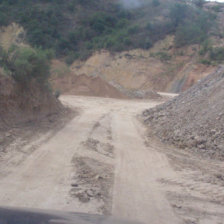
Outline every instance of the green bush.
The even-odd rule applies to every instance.
[[[5,13],[0,13],[0,26],[4,26],[8,25],[8,22],[7,17]]]
[[[193,0],[193,2],[197,7],[202,8],[203,6],[206,2],[205,0]]]
[[[152,3],[153,6],[156,7],[160,5],[160,4],[159,0],[153,0]]]
[[[220,62],[224,61],[224,47],[217,47],[210,50],[210,59],[214,61]]]
[[[204,29],[201,28],[200,25],[199,25],[195,23],[189,23],[186,23],[178,27],[175,37],[175,44],[178,48],[179,47],[186,45],[199,43],[204,41],[207,37],[207,35]]]
[[[116,23],[116,19],[109,15],[108,15],[105,13],[97,12],[99,13],[96,13],[87,20],[88,26],[89,24],[91,28],[98,33],[103,33],[106,29],[110,27],[114,27]]]
[[[25,85],[31,81],[32,80],[36,80],[41,83],[46,83],[49,77],[50,73],[50,60],[52,57],[52,53],[51,51],[43,50],[38,48],[24,47],[14,47],[9,50],[7,57],[5,61],[7,68],[10,72],[11,76],[18,82]]]
[[[171,59],[171,55],[166,52],[158,52],[157,55],[161,61],[167,61]]]
[[[216,5],[211,8],[216,12],[221,12],[222,10],[222,6],[218,5]]]
[[[152,31],[153,27],[151,23],[149,22],[148,22],[145,27],[146,30],[148,31]]]
[[[210,40],[209,39],[205,40],[201,45],[200,48],[199,55],[204,55],[212,49],[212,45]]]
[[[171,59],[171,55],[169,53],[162,51],[158,52],[149,54],[151,55],[149,56],[154,57],[160,59],[162,61],[167,61]]]
[[[182,3],[177,3],[173,5],[172,5],[170,9],[169,17],[170,17],[172,24],[173,22],[174,27],[176,27],[183,23],[188,14],[188,6],[186,4]]]
[[[117,1],[112,1],[76,0],[0,0],[0,25],[7,25],[13,22],[18,23],[23,26],[26,32],[26,40],[33,47],[40,47],[44,49],[54,49],[57,57],[64,58],[68,64],[72,63],[76,59],[86,58],[91,55],[94,50],[105,49],[112,51],[119,51],[137,48],[149,49],[155,42],[164,38],[168,34],[175,34],[178,44],[189,44],[204,40],[204,36],[207,35],[210,27],[214,27],[214,18],[208,17],[208,13],[201,8],[187,3],[191,0],[183,0],[166,3],[166,1],[156,0],[145,1],[144,6],[136,9],[129,9],[125,8]],[[168,4],[170,13],[166,17],[164,9],[167,9]],[[158,21],[154,18],[163,16],[163,20]]]
[[[139,40],[139,43],[137,43],[137,46],[140,48],[148,50],[149,49],[153,46],[153,44],[150,38],[145,38],[147,39]]]
[[[7,70],[6,63],[7,65],[7,58],[8,56],[6,51],[0,46],[0,66]]]
[[[140,28],[138,25],[134,25],[128,28],[128,33],[131,34],[137,34],[135,33],[139,32]]]
[[[201,58],[200,63],[207,65],[211,65],[211,61],[208,59],[202,59]]]
[[[74,52],[70,51],[67,56],[66,55],[65,62],[69,65],[71,65],[76,59],[80,58],[80,56],[78,52]]]

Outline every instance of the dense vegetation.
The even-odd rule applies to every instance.
[[[53,56],[51,51],[38,49],[39,48],[33,48],[26,46],[22,47],[12,46],[7,52],[1,48],[0,51],[0,66],[4,69],[6,73],[13,78],[16,82],[20,84],[24,87],[28,86],[32,81],[37,81],[43,86],[48,83],[48,78],[50,74],[50,60]]]
[[[107,49],[111,51],[119,51],[137,48],[149,49],[157,40],[164,38],[169,33],[175,34],[176,47],[206,41],[211,25],[215,18],[214,14],[203,11],[202,7],[205,1],[201,0],[185,1],[183,0],[178,3],[174,1],[150,0],[136,0],[137,5],[128,5],[123,1],[99,0],[100,1],[88,0],[2,0],[0,4],[0,26],[16,22],[22,25],[27,32],[27,39],[30,44],[35,47],[41,47],[44,49],[53,49],[58,57],[65,57],[66,61],[70,63],[77,58],[84,59],[97,49]]]

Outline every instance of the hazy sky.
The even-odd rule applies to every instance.
[[[215,0],[218,2],[224,2],[224,0]],[[208,0],[211,1],[216,1],[214,0]]]

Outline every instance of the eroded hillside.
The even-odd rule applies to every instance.
[[[0,113],[1,117],[0,124],[0,130],[4,130],[21,123],[31,122],[36,120],[40,120],[44,117],[59,113],[62,108],[62,106],[56,98],[46,89],[36,83],[31,83],[25,90],[23,86],[17,84],[13,79],[4,75],[0,74]]]
[[[98,52],[91,57],[85,62],[79,61],[74,62],[71,67],[72,72],[77,75],[84,74],[94,77],[99,76],[113,85],[122,91],[129,90],[153,90],[157,91],[180,92],[185,90],[210,73],[215,69],[216,65],[206,65],[199,62],[200,58],[198,54],[200,47],[197,45],[193,45],[176,49],[174,46],[174,36],[168,36],[164,40],[157,42],[153,48],[149,50],[141,50],[139,49],[130,51],[126,51],[121,53],[111,54],[107,51]]]
[[[100,95],[88,90],[92,79],[101,80],[105,89],[117,89],[117,95],[135,96],[144,98],[149,92],[154,91],[182,92],[213,71],[224,59],[223,16],[223,3],[207,3],[203,1],[177,2],[173,0],[161,1],[138,0],[136,5],[131,4],[127,5],[125,1],[107,2],[100,1],[98,7],[94,2],[88,1],[86,5],[79,1],[71,0],[66,6],[65,1],[58,2],[38,1],[29,1],[24,9],[20,7],[25,4],[16,2],[10,3],[5,0],[1,4],[0,10],[7,9],[15,14],[8,15],[5,11],[3,14],[6,21],[0,31],[0,42],[4,49],[9,49],[14,44],[29,44],[53,50],[59,63],[52,63],[52,86],[57,92],[90,95]],[[86,76],[84,85],[86,89],[78,91],[77,85],[72,86],[75,80],[83,79],[76,75]],[[17,9],[21,9],[21,13],[17,14]],[[83,14],[89,15],[83,19]],[[33,10],[27,11],[29,7]],[[49,21],[48,26],[45,21]]]
[[[50,88],[48,80],[50,71],[50,53],[37,48],[33,48],[24,43],[24,39],[25,33],[22,27],[21,27],[16,24],[13,24],[7,27],[1,28],[0,33],[0,152],[1,156],[8,151],[14,150],[18,150],[26,144],[31,139],[39,134],[39,132],[46,131],[53,127],[60,126],[62,115],[69,114],[68,110],[63,107]],[[55,121],[58,119],[57,124]]]
[[[119,52],[134,49],[150,49],[158,40],[162,40],[168,35],[175,35],[175,45],[178,47],[185,45],[196,44],[200,44],[206,40],[210,35],[215,36],[222,35],[222,31],[216,28],[217,17],[222,11],[222,4],[215,3],[210,7],[206,7],[211,3],[207,3],[203,0],[184,1],[168,0],[164,1],[158,0],[137,0],[133,1],[117,0],[113,1],[109,0],[96,2],[91,0],[79,1],[81,0],[63,0],[59,1],[39,0],[31,1],[23,0],[19,1],[3,0],[0,4],[0,9],[1,15],[0,26],[7,26],[14,22],[20,24],[26,32],[26,36],[24,38],[29,44],[47,49],[54,49],[58,58],[64,58],[67,63],[71,63],[77,59],[85,59],[99,50],[106,49],[111,52]]]

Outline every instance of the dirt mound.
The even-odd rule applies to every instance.
[[[31,122],[35,120],[38,120],[44,117],[49,116],[52,114],[56,114],[62,110],[62,106],[59,102],[50,92],[46,87],[42,87],[37,83],[31,83],[29,87],[24,88],[15,82],[9,77],[0,74],[0,132],[23,123]]]
[[[216,71],[201,81],[193,87],[178,97],[168,102],[153,109],[144,111],[143,113],[144,121],[147,125],[150,125],[150,130],[164,141],[174,144],[180,148],[187,148],[196,150],[198,152],[203,152],[207,155],[218,158],[224,158],[224,87],[224,66],[220,66]]]
[[[76,75],[71,73],[72,74],[66,74],[65,76],[59,77],[53,79],[52,82],[54,88],[61,91],[61,93],[66,94],[80,95],[89,96],[108,97],[113,98],[128,98],[117,89],[99,77],[91,77],[84,74],[80,75]]]

